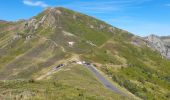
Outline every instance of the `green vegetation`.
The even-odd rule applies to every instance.
[[[22,99],[41,100],[47,100],[45,99],[52,100],[56,99],[59,100],[101,100],[122,99],[126,100],[127,98],[126,99],[108,90],[104,87],[102,85],[89,71],[82,66],[77,66],[73,65],[71,66],[67,66],[58,72],[56,72],[51,78],[50,76],[50,81],[48,78],[44,80],[38,81],[32,79],[28,80],[20,80],[10,81],[0,82],[0,99]]]
[[[36,16],[37,22],[33,23],[29,22],[29,26],[25,27],[26,21],[14,22],[16,23],[6,22],[0,23],[0,80],[6,80],[0,83],[0,99],[47,99],[59,99],[78,100],[82,99],[87,100],[102,100],[125,99],[102,86],[102,84],[89,72],[81,66],[72,65],[63,67],[63,69],[47,75],[51,69],[59,64],[70,62],[73,58],[77,60],[85,60],[94,63],[96,67],[102,71],[121,86],[138,97],[139,97],[145,100],[170,100],[170,61],[162,57],[158,52],[154,51],[147,47],[143,40],[126,31],[113,27],[112,27],[104,22],[89,16],[63,8],[57,8],[52,11],[48,9]],[[35,24],[42,19],[46,14],[48,19],[39,25],[38,29],[35,29]],[[134,38],[140,41],[140,43],[135,45],[132,43]],[[68,42],[74,42],[74,45],[70,46]],[[35,80],[38,78],[44,76],[41,80]],[[20,35],[18,38],[16,34]]]
[[[103,68],[107,74],[112,76],[112,79],[118,83],[120,85],[124,87],[132,93],[141,98],[146,100],[150,99],[167,100],[169,99],[168,92],[170,90],[169,83],[170,82],[168,77],[170,72],[169,73],[170,67],[169,69],[170,63],[170,61],[163,59],[162,58],[158,53],[153,51],[146,47],[140,48],[138,48],[132,45],[127,43],[124,43],[120,45],[116,45],[119,47],[115,48],[119,53],[120,56],[126,58],[127,62],[127,66],[122,66],[121,69],[117,70],[114,70],[114,68],[106,69],[104,66]]]

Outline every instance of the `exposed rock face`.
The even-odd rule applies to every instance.
[[[48,15],[45,22],[47,25],[53,27],[60,26],[60,18],[62,15],[62,11],[58,8],[59,9],[53,8],[49,8],[45,11],[49,12],[46,14]]]
[[[46,16],[43,16],[39,22],[36,18],[35,20],[34,18],[27,21],[26,20],[25,27],[29,27],[29,28],[33,27],[35,31],[37,29],[38,29],[41,24],[43,24],[46,18]]]
[[[168,45],[170,49],[170,36],[164,36],[160,38],[162,39],[162,40],[168,44]]]
[[[166,57],[166,58],[170,59],[170,48],[166,42],[165,42],[159,37],[155,35],[151,35],[145,38],[145,39],[147,43],[148,46],[160,52],[162,56]]]
[[[73,36],[75,35],[71,33],[66,31],[62,31],[62,32],[64,35],[65,36]]]
[[[18,39],[22,37],[19,33],[17,33],[13,36],[13,40],[14,40]]]
[[[26,40],[30,40],[33,36],[31,35],[29,35],[25,37]]]
[[[116,31],[115,30],[115,28],[113,27],[109,27],[109,31],[112,32]]]

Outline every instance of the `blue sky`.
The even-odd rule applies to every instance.
[[[144,36],[151,34],[164,35],[170,35],[170,0],[1,0],[0,7],[0,18],[1,20],[5,20],[14,21],[20,19],[27,19],[35,15],[36,15],[42,11],[47,7],[61,6],[64,7],[68,8],[84,13],[105,21],[114,26],[124,29],[137,35]]]

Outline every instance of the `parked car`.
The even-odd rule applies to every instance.
[[[63,67],[65,65],[63,64],[58,64],[60,65],[56,66],[56,68]]]

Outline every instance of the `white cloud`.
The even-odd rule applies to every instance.
[[[50,6],[42,1],[39,1],[27,0],[23,0],[23,2],[25,5],[32,6],[45,7],[47,7]]]

